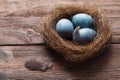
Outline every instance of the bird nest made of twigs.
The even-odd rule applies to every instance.
[[[45,17],[43,25],[44,27],[43,33],[45,41],[46,41],[47,45],[55,50],[60,54],[67,60],[71,62],[80,62],[99,54],[102,51],[110,44],[111,34],[111,26],[103,12],[98,8],[96,7],[81,5],[58,5],[60,6],[55,6],[55,8],[50,12],[48,16]],[[79,45],[74,44],[73,41],[66,40],[60,37],[58,33],[57,33],[55,29],[55,24],[56,26],[57,21],[63,18],[71,19],[73,15],[77,14],[78,13],[84,13],[88,14],[92,16],[94,20],[94,25],[93,27],[96,31],[96,36],[93,41],[86,45],[79,44]]]

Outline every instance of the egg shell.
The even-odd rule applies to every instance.
[[[80,28],[90,28],[94,21],[94,19],[89,15],[84,13],[80,13],[75,15],[72,17],[72,22],[74,26],[75,29],[77,26],[80,26]]]
[[[71,21],[67,19],[60,19],[57,23],[55,28],[57,32],[61,37],[65,39],[70,40],[72,39],[72,34],[74,30],[74,29],[73,25]]]

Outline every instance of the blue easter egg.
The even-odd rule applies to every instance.
[[[57,33],[63,38],[70,40],[72,39],[72,34],[74,30],[74,29],[73,25],[71,21],[67,19],[60,19],[57,23],[55,28],[56,28]]]
[[[81,14],[77,14],[72,17],[72,22],[74,26],[75,29],[77,26],[80,26],[80,28],[90,28],[90,27],[93,23],[94,22],[93,18],[89,15],[88,14],[80,13]]]
[[[96,31],[92,29],[88,28],[84,28],[77,30],[75,34],[74,36],[73,34],[73,41],[78,42],[76,43],[81,43],[86,44],[90,42],[94,39],[96,35]]]

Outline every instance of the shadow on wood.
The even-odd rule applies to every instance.
[[[94,57],[96,58],[90,59],[80,64],[75,64],[67,62],[66,62],[63,60],[56,58],[57,63],[55,63],[61,66],[64,66],[64,71],[66,71],[71,75],[76,78],[79,76],[80,78],[80,76],[85,78],[85,77],[89,75],[89,77],[93,77],[95,75],[97,75],[99,79],[100,72],[98,71],[105,71],[105,68],[109,68],[105,66],[109,64],[107,64],[109,61],[110,57],[112,53],[110,53],[111,51],[111,46],[105,50],[101,55]],[[92,71],[92,75],[91,74]]]

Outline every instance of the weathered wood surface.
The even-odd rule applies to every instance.
[[[50,58],[50,56],[53,57],[55,56],[53,52],[45,46],[1,46],[0,49],[0,77],[1,75],[3,76],[2,78],[15,79],[25,79],[23,80],[30,79],[67,79],[74,79],[91,80],[115,80],[120,79],[120,53],[119,55],[120,49],[120,44],[112,44],[108,50],[107,50],[102,54],[100,56],[93,59],[84,63],[85,64],[79,65],[79,66],[64,62],[57,56],[55,57],[55,61],[53,67],[45,72],[35,71],[31,71],[25,68],[24,66],[24,62],[28,61],[26,60],[36,59],[40,59],[45,60]]]
[[[120,43],[120,0],[0,0],[0,45],[4,45],[5,46],[0,46],[0,80],[12,80],[19,79],[23,80],[42,79],[71,79],[92,80],[120,80]],[[61,58],[57,56],[55,52],[52,51],[46,47],[45,42],[42,35],[40,33],[43,29],[42,22],[44,18],[51,10],[56,4],[89,4],[97,6],[104,10],[112,24],[113,35],[110,48],[97,57],[80,65],[79,66],[64,62]],[[37,59],[43,61],[50,58],[52,58],[55,57],[55,61],[53,67],[45,72],[35,71],[31,71],[25,68],[24,65],[25,62],[32,59]],[[43,45],[38,45],[38,44],[42,44]],[[17,46],[12,46],[15,45]]]
[[[0,45],[19,44],[37,44],[44,43],[43,36],[39,34],[43,28],[42,24],[41,24],[44,18],[51,10],[54,6],[54,5],[59,4],[89,4],[97,6],[104,10],[107,16],[112,23],[113,34],[114,36],[112,37],[114,37],[111,42],[114,43],[120,43],[120,37],[119,33],[120,27],[120,1],[118,0],[113,0],[115,1],[109,0],[100,0],[102,1],[96,0],[91,0],[93,1],[85,0],[51,0],[53,1],[47,0],[0,0]]]

